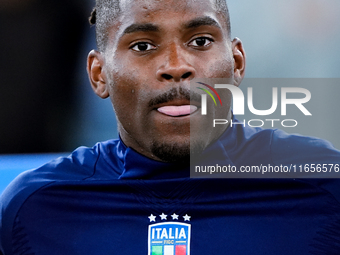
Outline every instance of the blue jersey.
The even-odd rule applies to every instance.
[[[340,179],[190,179],[188,166],[184,164],[171,164],[154,161],[139,154],[117,139],[96,144],[93,148],[78,147],[69,157],[57,159],[37,169],[23,173],[12,182],[1,196],[0,255],[28,254],[43,255],[108,254],[186,255],[193,254],[300,254],[340,254]],[[238,166],[269,164],[274,166],[307,163],[340,164],[340,152],[333,148],[331,144],[323,140],[295,135],[289,135],[279,130],[265,130],[236,125],[231,127],[203,153],[202,157],[214,153],[220,156],[221,164]]]

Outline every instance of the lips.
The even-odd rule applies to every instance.
[[[160,107],[157,109],[159,112],[169,116],[176,117],[182,116],[189,115],[196,111],[197,110],[197,106],[191,105],[182,105],[180,106],[166,106]]]

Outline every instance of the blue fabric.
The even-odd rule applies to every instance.
[[[191,224],[190,254],[340,254],[340,179],[190,179],[188,165],[160,163],[147,158],[128,148],[118,139],[96,144],[93,148],[82,147],[74,151],[70,156],[57,159],[35,170],[23,173],[10,184],[1,197],[0,250],[4,255],[25,254],[48,255],[61,254],[148,254],[148,227],[153,224],[168,222],[178,222]],[[333,163],[340,163],[340,152],[333,148],[330,143],[318,139],[286,134],[279,130],[265,130],[235,125],[224,133],[221,138],[208,148],[202,156],[201,160],[217,160],[222,163],[236,165],[269,164],[294,164],[318,162]],[[168,216],[166,220],[159,217],[163,213]],[[151,215],[156,216],[155,221],[149,220]],[[186,215],[191,216],[190,221],[184,219]],[[175,213],[179,219],[170,218]]]
[[[42,165],[51,160],[61,156],[66,156],[70,153],[46,153],[48,154],[42,153],[44,154],[16,154],[0,155],[0,195],[6,187],[17,176],[24,171],[42,166]]]

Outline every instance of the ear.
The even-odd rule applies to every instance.
[[[245,74],[246,58],[245,52],[242,44],[241,40],[237,38],[235,38],[232,42],[232,46],[234,62],[234,81],[236,86],[240,86],[239,85],[244,77]]]
[[[95,94],[104,99],[108,97],[109,95],[107,87],[107,82],[105,74],[103,67],[104,65],[104,61],[103,57],[100,52],[96,51],[97,50],[93,50],[89,53],[87,61],[87,70],[90,82],[93,90],[94,90]]]

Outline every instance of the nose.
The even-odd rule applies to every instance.
[[[163,63],[157,71],[156,76],[159,81],[171,81],[178,82],[182,81],[186,79],[193,79],[195,76],[195,70],[192,65],[188,63],[189,53],[185,52],[185,49],[183,49],[179,46],[174,44],[167,49],[166,54],[163,55]]]

